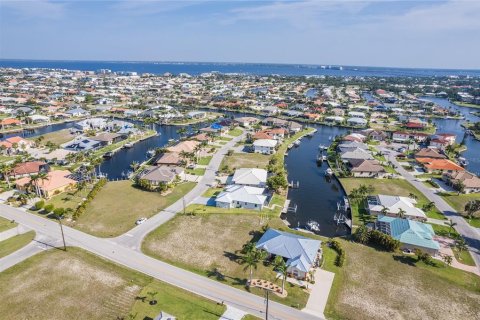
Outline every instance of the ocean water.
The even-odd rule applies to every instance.
[[[378,77],[422,77],[445,76],[465,76],[480,77],[480,70],[429,69],[407,68],[376,67],[354,66],[342,66],[343,70],[340,70],[339,66],[330,66],[295,64],[271,64],[249,63],[214,63],[192,62],[157,62],[83,61],[26,60],[20,60],[0,59],[0,67],[25,68],[43,68],[94,71],[101,69],[109,69],[116,72],[122,71],[144,73],[162,74],[168,72],[173,74],[186,73],[192,75],[196,75],[207,72],[235,73],[257,75],[269,75],[274,74],[286,76],[290,76],[315,75],[359,77],[373,76]]]

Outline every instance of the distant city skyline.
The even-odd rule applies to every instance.
[[[70,60],[85,61],[135,61],[299,64],[456,69],[480,69],[478,34],[480,30],[480,1],[453,0],[441,1],[311,1],[164,1],[51,1],[47,0],[29,1],[16,1],[0,0],[0,59]]]

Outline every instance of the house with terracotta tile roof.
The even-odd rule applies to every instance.
[[[0,125],[2,129],[5,129],[6,127],[17,126],[22,124],[23,123],[19,120],[14,118],[5,118],[0,121]]]
[[[459,184],[463,184],[463,192],[468,194],[469,193],[476,193],[480,192],[480,179],[474,174],[467,171],[456,171],[452,172],[447,172],[443,173],[442,178],[447,184],[452,186],[457,189],[458,189]]]
[[[420,158],[415,159],[421,164],[428,173],[443,173],[447,172],[448,173],[458,171],[465,171],[465,169],[452,161],[447,159]]]
[[[40,180],[36,183],[41,193],[45,198],[49,198],[57,194],[73,189],[77,182],[77,181],[70,178],[71,173],[66,170],[57,170],[48,172],[46,180]],[[31,181],[30,177],[24,177],[15,181],[16,185],[16,188],[20,190],[26,191],[30,186]]]
[[[189,153],[194,152],[195,148],[199,145],[200,145],[200,142],[192,140],[185,140],[187,141],[182,141],[175,145],[171,147],[169,147],[166,149],[170,152],[178,153],[185,152]]]
[[[253,140],[266,139],[274,139],[274,137],[273,136],[269,134],[264,131],[257,131],[252,137]]]
[[[15,178],[19,178],[28,176],[42,172],[49,172],[50,168],[48,164],[42,161],[28,161],[30,162],[25,162],[16,164],[12,169],[9,175]]]

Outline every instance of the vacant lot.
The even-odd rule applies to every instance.
[[[239,128],[237,128],[230,130],[227,134],[231,136],[232,136],[236,137],[241,135],[243,132],[243,130]]]
[[[417,207],[422,208],[422,206],[428,203],[428,199],[406,180],[396,179],[380,179],[358,178],[343,178],[339,180],[348,194],[354,189],[358,188],[361,185],[372,185],[375,189],[374,194],[396,195],[408,197],[411,193],[417,196]],[[368,217],[362,217],[365,213],[354,204],[352,204],[353,223],[357,225],[363,220],[368,219]],[[428,217],[439,219],[446,219],[444,215],[439,212],[435,207],[434,209],[426,213]]]
[[[34,231],[30,231],[28,232],[23,234],[17,235],[8,239],[4,240],[0,242],[0,258],[8,255],[20,249],[32,241],[35,236],[35,232]]]
[[[218,319],[224,308],[210,301],[179,289],[116,265],[79,249],[69,248],[67,252],[52,250],[38,254],[0,274],[0,313],[2,319],[100,319],[116,319],[123,318],[128,319],[128,314],[138,313],[136,319],[143,319],[154,318],[161,309],[181,319],[191,319],[193,314],[198,319]],[[149,290],[159,292],[155,298],[159,303],[155,306],[150,306],[147,299],[143,302],[135,298],[144,297]]]
[[[462,214],[464,213],[464,209],[467,202],[474,200],[480,200],[480,194],[463,194],[461,195],[460,195],[443,196],[443,199],[447,202],[458,212]],[[475,227],[480,228],[480,218],[476,218],[469,220],[467,219],[471,225]]]
[[[441,319],[449,320],[459,319],[479,319],[480,309],[480,277],[449,267],[438,261],[438,267],[427,266],[422,263],[417,263],[414,257],[381,252],[369,247],[354,243],[341,240],[342,245],[346,251],[346,262],[343,268],[334,267],[333,262],[336,254],[330,249],[326,248],[326,269],[336,272],[333,289],[330,294],[325,315],[335,319],[353,319],[357,320],[368,319]]]
[[[179,199],[194,187],[196,183],[183,183],[170,190],[168,194],[162,195],[157,192],[152,192],[144,191],[133,186],[131,181],[126,180],[124,181],[108,182],[100,191],[88,206],[86,212],[82,214],[74,226],[83,231],[97,236],[106,237],[114,237],[126,232],[135,226],[135,221],[142,217],[150,217],[164,209]]]
[[[269,161],[271,156],[255,153],[235,153],[230,156],[225,156],[220,167],[222,168],[226,165],[232,170],[240,168],[261,168],[263,169],[267,167]]]
[[[74,209],[84,201],[91,189],[92,189],[93,185],[89,185],[81,190],[62,193],[54,196],[45,203],[48,204],[52,204],[56,208],[65,208],[65,209],[69,208]]]
[[[9,229],[14,227],[17,226],[17,223],[15,223],[9,220],[2,217],[0,217],[0,232],[2,232]]]
[[[63,144],[73,139],[74,139],[75,135],[71,134],[69,130],[70,129],[62,129],[64,130],[60,130],[42,135],[43,139],[41,142],[42,145],[44,145],[48,142],[55,143],[53,144],[59,145]]]
[[[143,250],[149,255],[239,288],[244,290],[249,272],[244,270],[244,266],[239,263],[239,251],[246,242],[258,240],[262,233],[262,227],[266,222],[257,215],[251,214],[198,214],[194,216],[178,215],[173,219],[163,225],[147,236],[143,245]],[[289,284],[285,286],[288,293],[286,300],[274,296],[273,299],[289,305],[306,305],[308,294],[298,287],[293,287]],[[275,274],[271,266],[266,266],[259,264],[258,269],[254,271],[254,277],[275,281]],[[269,220],[268,224],[273,227],[286,227],[278,218]],[[259,290],[251,290],[255,293],[262,294]]]

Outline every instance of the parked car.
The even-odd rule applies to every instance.
[[[142,224],[143,223],[148,219],[144,217],[139,219],[138,219],[135,224],[138,225]]]

